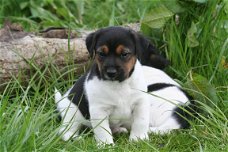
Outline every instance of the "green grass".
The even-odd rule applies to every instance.
[[[54,97],[54,87],[58,88],[63,93],[68,89],[80,75],[79,65],[69,62],[64,68],[60,68],[54,65],[50,60],[46,62],[45,66],[41,67],[31,60],[30,62],[31,70],[29,74],[22,71],[19,77],[13,77],[10,82],[0,83],[6,86],[0,93],[0,151],[93,151],[203,151],[210,152],[221,151],[228,152],[228,70],[227,66],[228,52],[227,32],[223,25],[227,19],[227,9],[228,4],[212,1],[203,4],[186,1],[181,1],[181,7],[186,10],[178,14],[180,18],[178,26],[174,17],[169,18],[164,26],[160,29],[142,29],[171,61],[171,65],[166,71],[183,85],[190,94],[194,96],[201,110],[200,119],[193,120],[191,129],[174,131],[170,134],[166,135],[150,135],[149,141],[141,141],[137,143],[128,142],[129,135],[115,135],[115,146],[111,147],[106,147],[98,149],[94,139],[92,133],[84,133],[81,138],[77,140],[65,142],[61,140],[57,132],[60,124],[58,120],[58,115],[55,110]],[[59,19],[52,25],[57,25],[60,20],[60,25],[86,28],[93,28],[111,25],[118,25],[129,22],[142,21],[144,15],[151,15],[150,13],[163,2],[150,3],[145,1],[144,3],[135,2],[130,3],[124,0],[120,2],[114,1],[105,1],[99,5],[95,2],[86,1],[77,5],[77,17],[84,11],[80,23],[73,22],[69,25],[69,20],[63,19],[61,22],[61,15],[57,15]],[[12,6],[8,17],[23,24],[28,24],[35,25],[41,23],[35,30],[47,26],[45,18],[29,17],[30,12],[27,8],[20,13],[20,8],[16,8],[18,1],[11,1],[1,0],[0,7],[5,8]],[[0,20],[6,17],[7,9],[1,9],[0,14]],[[197,41],[199,45],[193,46],[188,40]],[[55,10],[51,9],[49,10],[52,14]],[[24,75],[26,74],[27,78],[25,83]],[[50,8],[50,4],[44,5]],[[29,30],[32,26],[28,25]],[[65,4],[57,4],[61,6]],[[48,2],[44,0],[41,2]]]

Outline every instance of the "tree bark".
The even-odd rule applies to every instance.
[[[75,63],[84,63],[89,60],[89,56],[85,44],[85,39],[88,34],[93,31],[81,31],[79,36],[75,38],[71,39],[50,38],[46,38],[29,33],[24,33],[20,34],[23,36],[17,36],[14,31],[10,30],[4,29],[0,30],[0,84],[4,83],[10,80],[14,75],[16,78],[20,70],[29,70],[30,68],[29,62],[31,61],[36,63],[39,66],[41,66],[48,62],[52,61],[59,66],[64,65],[66,62],[67,58],[73,59]],[[137,31],[139,30],[139,24],[131,24],[127,26]],[[5,38],[7,34],[9,38]],[[15,31],[20,32],[22,31]]]

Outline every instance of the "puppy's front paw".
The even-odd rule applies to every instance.
[[[116,145],[113,143],[108,143],[100,142],[98,143],[97,144],[97,145],[98,148],[111,147]]]
[[[79,138],[78,134],[77,134],[74,132],[69,131],[65,132],[62,136],[62,138],[64,141],[68,141],[69,139],[73,139],[73,140],[77,138]]]
[[[130,139],[128,140],[132,141],[136,141],[136,142],[140,140],[148,140],[149,138],[148,134],[146,133],[138,135],[136,134],[132,134],[130,135]]]
[[[97,144],[98,147],[102,147],[110,145],[114,145],[114,142],[112,136],[100,136],[99,139],[96,135],[95,137]]]
[[[114,142],[112,141],[107,141],[103,142],[101,141],[97,141],[97,147],[100,148],[108,147],[112,146],[110,147],[115,146]]]

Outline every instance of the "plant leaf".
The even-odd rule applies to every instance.
[[[208,1],[206,0],[193,0],[194,2],[201,3],[206,3]]]
[[[165,24],[167,20],[171,18],[174,14],[174,13],[169,10],[166,6],[162,5],[154,9],[149,13],[145,15],[144,19],[142,20],[142,24],[145,24],[151,28],[162,28]]]
[[[224,0],[225,5],[224,8],[225,11],[228,15],[228,0]]]
[[[22,10],[26,8],[27,6],[28,8],[29,2],[22,2],[18,5],[20,6],[20,10],[21,8]]]
[[[207,98],[206,100],[205,96],[211,100],[212,102],[216,104],[219,101],[218,96],[217,96],[215,87],[211,84],[209,82],[206,78],[199,74],[195,73],[194,72],[191,76],[191,79],[188,79],[186,83],[185,82],[186,87],[190,88],[194,90],[194,92],[189,93],[196,99],[207,104],[209,104]]]
[[[192,22],[191,26],[188,31],[187,34],[187,43],[188,47],[195,47],[199,45],[199,43],[195,35],[197,34],[197,28],[195,23],[193,22]]]
[[[177,0],[167,0],[169,1],[165,0],[167,1],[161,1],[169,10],[176,14],[176,13],[180,13],[185,11],[185,8],[180,5]]]
[[[32,17],[35,17],[48,20],[58,20],[58,19],[55,15],[44,9],[40,7],[32,7],[30,8],[32,15]]]

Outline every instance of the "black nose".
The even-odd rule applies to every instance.
[[[108,77],[112,78],[116,77],[117,73],[117,72],[116,68],[112,67],[108,67],[110,68],[107,68],[106,72]]]

